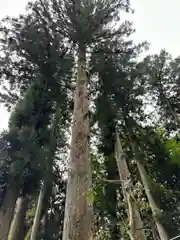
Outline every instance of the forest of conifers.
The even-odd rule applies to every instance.
[[[180,233],[180,58],[173,59],[169,53],[164,50],[154,55],[146,54],[149,44],[145,42],[136,44],[132,41],[133,27],[132,23],[122,20],[121,13],[133,14],[129,0],[37,0],[28,4],[26,12],[16,17],[8,17],[0,21],[0,81],[1,86],[0,101],[10,112],[9,129],[0,133],[0,240],[146,240],[166,240],[175,239]]]

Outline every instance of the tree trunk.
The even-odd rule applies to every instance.
[[[17,204],[17,209],[16,207],[14,218],[11,224],[11,226],[10,231],[8,236],[8,240],[23,240],[24,238],[25,233],[24,230],[24,224],[26,213],[28,202],[26,197],[22,197],[18,199]]]
[[[42,216],[43,209],[44,205],[46,190],[46,183],[45,180],[42,186],[40,191],[37,205],[34,219],[32,229],[31,231],[31,235],[30,240],[36,240],[37,238],[38,233],[40,225],[40,223]]]
[[[118,229],[118,225],[117,208],[117,185],[115,184],[107,184],[107,185],[105,188],[105,195],[106,205],[109,217],[111,224],[109,228],[111,239],[112,240],[119,240],[120,238],[120,233]],[[117,166],[115,157],[113,151],[111,151],[111,155],[105,157],[105,163],[107,174],[107,179],[109,180],[113,180],[117,179],[118,176],[117,171]]]
[[[88,77],[86,73],[86,67],[85,46],[80,46],[78,56],[78,65],[76,85],[75,98],[73,119],[72,132],[72,137],[70,151],[70,159],[68,173],[67,189],[66,196],[65,213],[63,235],[63,240],[88,240],[91,238],[92,210],[92,204],[88,203],[88,195],[91,185],[91,171],[89,155],[89,118],[88,113],[89,109],[89,104],[87,91]]]
[[[27,232],[25,237],[24,240],[30,240],[32,228],[32,225]]]
[[[59,123],[58,114],[58,109],[56,105],[56,112],[54,120],[53,118],[52,129],[52,133],[50,139],[49,153],[48,156],[46,163],[46,167],[44,175],[45,175],[44,178],[43,184],[41,188],[40,192],[36,209],[35,215],[31,232],[31,236],[30,240],[36,240],[37,238],[38,233],[40,225],[40,222],[43,216],[44,215],[45,215],[48,208],[49,198],[52,192],[52,178],[53,162],[56,151],[57,144],[56,129]]]
[[[122,190],[125,202],[128,206],[128,208],[129,228],[130,228],[128,233],[131,240],[146,240],[145,231],[144,233],[143,224],[139,211],[135,200],[132,194],[132,186],[130,173],[128,167],[126,160],[126,158],[123,152],[123,151],[118,134],[117,133],[116,152],[116,156],[118,169],[121,182],[122,186]]]
[[[157,229],[161,240],[167,240],[169,239],[167,234],[163,226],[158,219],[159,218],[155,216],[159,213],[160,213],[160,210],[155,201],[151,193],[148,177],[148,175],[142,163],[139,162],[141,161],[137,161],[137,165],[141,178],[142,182],[144,186],[144,189],[148,199],[153,215],[155,223],[156,223]]]
[[[105,123],[106,129],[104,133],[103,141],[104,143],[104,148],[103,152],[104,156],[104,162],[107,174],[107,179],[110,180],[115,180],[119,179],[119,177],[115,155],[115,145],[114,136],[113,134],[115,130],[115,129],[112,124],[107,131],[107,126],[109,126],[111,119],[106,118],[107,122]],[[117,184],[110,183],[106,185],[105,186],[105,195],[106,209],[108,213],[108,218],[111,224],[110,224],[109,228],[109,232],[111,240],[119,240],[120,238],[120,233],[118,225],[117,206],[118,202],[117,197],[117,188],[118,188]],[[103,134],[103,130],[101,127],[102,131],[102,135]]]
[[[15,207],[17,198],[18,198],[19,192],[19,187],[14,184],[15,183],[10,183],[7,188],[7,190],[2,204],[0,210],[0,240],[6,240],[8,239],[8,235],[11,223],[12,220]]]

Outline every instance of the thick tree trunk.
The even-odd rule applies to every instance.
[[[158,219],[159,218],[155,216],[159,213],[160,213],[160,210],[155,201],[151,193],[150,185],[149,184],[148,175],[142,163],[139,162],[141,161],[137,161],[137,165],[141,178],[142,182],[144,186],[144,189],[146,194],[152,211],[154,218],[154,220],[156,224],[159,235],[161,240],[167,240],[169,239],[167,234],[163,226]]]
[[[80,46],[79,49],[78,64],[78,68],[76,86],[74,109],[72,132],[72,137],[70,151],[70,159],[68,173],[68,177],[66,197],[65,212],[63,235],[63,240],[87,240],[91,239],[92,209],[92,204],[88,203],[88,194],[91,187],[91,171],[89,155],[89,120],[88,113],[89,109],[89,104],[87,91],[88,77],[86,73],[86,67],[85,46]]]
[[[126,158],[123,152],[123,151],[118,134],[117,133],[116,153],[117,164],[120,178],[121,181],[123,194],[125,202],[128,206],[128,211],[129,225],[130,229],[128,233],[131,240],[146,240],[145,231],[144,233],[143,224],[139,211],[137,207],[136,201],[132,195],[132,186],[130,173],[128,167],[126,160]]]
[[[14,183],[9,183],[8,187],[7,188],[6,194],[4,198],[3,202],[0,209],[0,240],[6,240],[8,239],[8,235],[11,223],[12,220],[15,207],[17,198],[18,198],[19,192],[19,187]]]
[[[26,213],[28,202],[26,197],[22,197],[18,199],[14,217],[12,222],[11,225],[10,231],[8,236],[8,240],[23,240],[25,235],[24,228],[24,224]]]

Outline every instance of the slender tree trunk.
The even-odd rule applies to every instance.
[[[9,183],[8,187],[7,188],[6,194],[3,201],[2,205],[0,209],[0,240],[6,240],[8,239],[8,235],[11,223],[12,220],[15,207],[17,198],[18,198],[19,192],[19,187],[14,183]]]
[[[149,184],[148,175],[143,165],[140,161],[137,161],[137,165],[141,178],[142,182],[144,186],[144,189],[146,193],[151,209],[154,217],[154,220],[156,224],[159,235],[161,240],[167,240],[169,239],[167,234],[163,226],[158,219],[159,218],[155,216],[159,213],[160,213],[160,210],[155,201],[151,193],[150,185]]]
[[[134,198],[132,195],[132,186],[130,173],[128,167],[126,160],[126,158],[123,152],[123,151],[118,134],[117,133],[116,153],[117,164],[120,178],[122,186],[122,188],[124,199],[128,206],[128,214],[130,231],[128,233],[131,240],[146,240],[145,232],[144,232],[142,220]]]
[[[27,232],[25,237],[24,240],[30,240],[32,228],[32,225]]]
[[[28,202],[26,197],[22,197],[18,199],[17,204],[17,208],[16,208],[14,217],[12,222],[11,225],[10,231],[8,236],[8,240],[23,240],[24,238],[25,233],[24,230],[24,224],[26,213]]]
[[[57,127],[59,123],[58,114],[58,109],[56,105],[56,112],[55,116],[53,120],[52,128],[52,132],[50,140],[49,155],[47,159],[46,166],[46,170],[44,175],[45,175],[42,187],[41,188],[38,200],[36,211],[32,228],[31,232],[31,236],[30,240],[36,240],[37,238],[38,233],[40,225],[40,222],[43,216],[44,214],[45,216],[48,206],[49,198],[52,192],[52,178],[53,162],[56,151],[57,144],[56,131],[56,127]]]
[[[112,240],[119,240],[120,238],[120,233],[118,229],[117,210],[117,185],[115,184],[107,184],[107,186],[105,188],[105,196],[107,208],[108,213],[111,224],[109,228],[111,239]],[[117,171],[117,166],[115,157],[113,151],[111,151],[111,155],[105,157],[105,163],[107,174],[107,178],[108,180],[112,180],[117,179],[118,176]]]
[[[43,211],[45,198],[47,186],[46,187],[46,183],[45,180],[41,188],[38,199],[35,215],[32,228],[31,233],[31,235],[30,240],[36,240],[37,238],[40,225],[40,222],[42,217],[42,213]]]
[[[78,68],[76,84],[75,98],[73,119],[72,132],[72,137],[70,151],[70,159],[68,173],[68,177],[66,197],[65,212],[63,235],[63,240],[87,240],[91,239],[92,209],[92,204],[88,204],[88,195],[91,185],[91,171],[89,155],[89,120],[88,113],[89,109],[89,104],[87,91],[88,77],[86,73],[86,67],[85,46],[80,46],[78,56]]]

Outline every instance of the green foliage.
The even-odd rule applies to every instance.
[[[179,164],[180,162],[180,142],[175,138],[170,138],[172,139],[167,139],[165,142],[165,146],[170,155],[172,162],[172,163],[176,163]]]
[[[64,0],[60,2],[56,0],[54,1],[49,1],[45,0],[37,3],[36,8],[41,8],[44,10],[43,13],[49,19],[57,19],[58,15],[58,20],[60,24],[61,28],[58,28],[59,33],[69,38],[70,41],[76,44],[85,45],[90,45],[98,42],[104,39],[111,38],[121,33],[122,25],[118,30],[108,27],[112,22],[114,20],[118,19],[118,14],[120,9],[129,10],[129,0],[120,0],[122,1],[112,0],[106,2],[102,0],[82,1],[78,1]],[[47,11],[52,8],[51,14]]]
[[[147,92],[150,97],[150,101],[154,101],[156,110],[154,115],[159,114],[159,120],[170,133],[179,129],[180,124],[178,115],[179,113],[179,69],[180,71],[179,64],[179,58],[173,59],[165,50],[161,50],[161,53],[146,57],[141,65],[143,70],[146,77],[146,86]]]
[[[119,179],[114,153],[115,149],[115,135],[116,130],[120,131],[124,150],[128,158],[132,177],[135,184],[139,181],[139,175],[133,162],[134,158],[134,152],[132,148],[132,141],[139,151],[139,159],[148,170],[149,177],[152,181],[153,196],[163,212],[157,213],[156,217],[162,221],[171,235],[179,231],[178,223],[180,214],[178,204],[180,197],[179,190],[180,168],[179,159],[180,153],[179,136],[179,83],[180,63],[179,58],[173,59],[164,49],[158,54],[146,57],[141,63],[136,60],[139,55],[147,46],[147,42],[136,45],[128,38],[134,31],[130,22],[121,22],[119,18],[119,12],[123,10],[130,11],[130,5],[128,0],[92,1],[82,0],[79,5],[74,1],[43,0],[28,4],[28,13],[17,18],[6,18],[1,22],[0,33],[0,47],[2,54],[0,58],[0,80],[4,86],[11,86],[4,88],[5,92],[0,94],[1,102],[5,103],[7,107],[13,108],[9,123],[9,131],[0,137],[0,174],[1,196],[4,196],[9,177],[18,176],[20,180],[21,194],[28,194],[33,195],[47,172],[51,161],[53,161],[52,176],[52,189],[58,189],[57,194],[51,193],[47,200],[47,221],[46,226],[41,227],[40,235],[43,239],[56,240],[62,237],[65,195],[65,183],[62,179],[62,175],[58,173],[56,163],[61,161],[63,170],[65,168],[63,159],[67,159],[67,151],[65,144],[72,113],[74,82],[74,56],[77,51],[77,46],[86,47],[92,53],[88,59],[90,67],[90,96],[92,100],[91,110],[96,124],[91,135],[96,137],[92,144],[91,158],[93,174],[93,185],[87,196],[88,203],[94,205],[97,239],[119,239],[120,235],[127,240],[127,215],[121,194],[120,186],[104,181]],[[150,230],[153,226],[152,215],[149,205],[142,189],[135,189],[144,223]],[[154,102],[155,108],[154,116],[159,120],[149,124],[150,118],[144,113],[145,100],[147,96]],[[27,218],[33,218],[31,206],[27,214]],[[119,24],[116,28],[110,27],[114,22]],[[171,137],[173,132],[176,131],[178,137]],[[26,219],[29,230],[31,223]],[[139,200],[143,199],[141,205]]]
[[[22,192],[29,192],[36,188],[39,180],[43,178],[44,170],[46,168],[47,154],[49,150],[52,131],[51,127],[51,122],[52,118],[55,113],[55,105],[58,105],[62,113],[59,119],[64,127],[67,125],[67,117],[69,114],[69,108],[68,103],[70,99],[67,87],[68,87],[71,76],[71,70],[73,65],[73,61],[71,53],[67,53],[64,43],[57,35],[54,27],[48,28],[44,25],[44,19],[39,17],[40,9],[31,7],[31,13],[26,15],[22,15],[18,18],[8,18],[2,21],[1,36],[2,50],[4,54],[1,58],[1,78],[9,83],[12,90],[14,89],[20,93],[20,99],[17,103],[14,109],[9,122],[9,137],[10,147],[8,150],[8,154],[14,166],[13,175],[21,175],[20,181],[22,185]],[[59,138],[63,135],[63,131],[59,131]],[[10,106],[12,101],[5,103]]]

